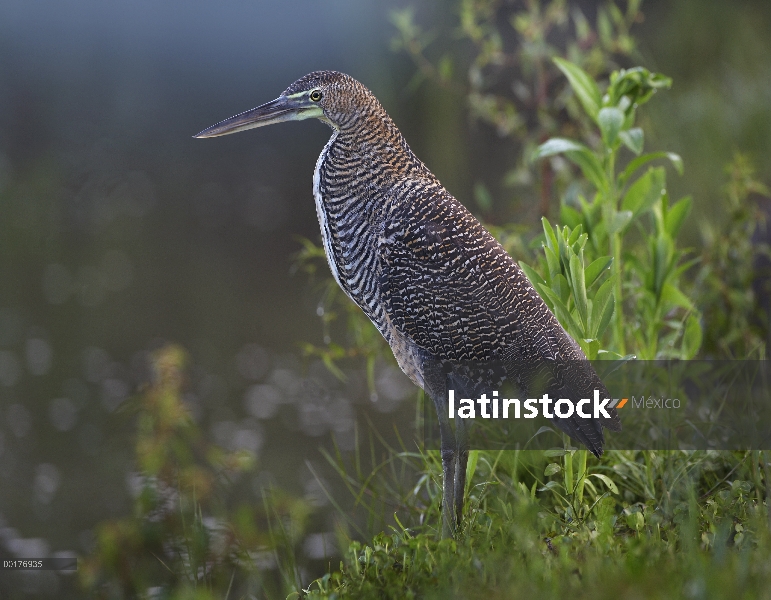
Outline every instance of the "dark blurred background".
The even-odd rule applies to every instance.
[[[474,185],[483,181],[499,204],[510,202],[512,191],[499,184],[507,167],[495,131],[469,121],[463,100],[429,85],[407,88],[415,69],[408,57],[391,51],[390,11],[407,3],[352,0],[261,2],[36,2],[5,0],[0,5],[0,545],[6,553],[31,556],[58,551],[89,552],[96,522],[130,511],[132,487],[131,430],[119,409],[147,377],[147,352],[171,340],[189,350],[193,364],[187,402],[211,438],[222,446],[254,450],[261,465],[249,488],[257,499],[262,486],[273,481],[322,505],[325,501],[304,461],[321,462],[317,448],[334,431],[350,448],[355,407],[371,404],[380,412],[413,411],[414,387],[390,364],[377,365],[375,394],[370,394],[363,373],[353,373],[345,385],[335,380],[322,365],[301,357],[300,342],[324,343],[317,308],[321,292],[291,266],[301,237],[319,239],[311,188],[313,165],[330,132],[318,122],[293,123],[213,140],[194,140],[190,136],[223,118],[270,100],[301,75],[324,67],[348,72],[373,90],[418,154],[451,191],[471,208]],[[687,167],[683,178],[671,177],[672,196],[693,195],[695,204],[687,239],[697,245],[700,219],[720,220],[724,167],[736,149],[751,154],[762,180],[771,172],[771,11],[766,0],[648,0],[642,6],[646,19],[634,29],[645,66],[673,77],[675,86],[645,106],[646,148],[680,152]],[[415,0],[416,19],[425,24],[454,22],[453,3]]]

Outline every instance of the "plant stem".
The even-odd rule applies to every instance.
[[[563,433],[563,441],[566,452],[564,456],[564,482],[566,495],[572,494],[573,490],[573,457],[571,453],[568,449],[570,446],[570,442],[568,436]]]
[[[615,273],[614,296],[615,306],[613,318],[613,332],[617,352],[622,355],[626,354],[624,334],[623,302],[622,293],[622,266],[621,262],[622,248],[621,232],[616,231],[610,235],[610,252],[613,259],[613,268]],[[616,185],[615,164],[616,149],[607,149],[605,163],[606,169],[607,191],[606,201],[611,209],[605,213],[615,216],[619,208],[619,199]]]
[[[751,453],[751,469],[755,490],[756,500],[761,507],[763,503],[764,489],[760,468],[763,461],[763,456],[761,451],[757,450],[753,450]]]
[[[584,485],[586,477],[586,470],[588,454],[587,450],[582,449],[577,451],[577,479],[575,499],[575,504],[580,508],[583,503],[583,499]]]
[[[616,344],[616,351],[623,356],[626,352],[624,334],[624,321],[623,314],[621,258],[622,246],[620,235],[618,232],[612,234],[611,241],[611,253],[616,277],[614,287],[615,304],[614,313],[614,336]]]

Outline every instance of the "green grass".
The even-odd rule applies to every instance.
[[[439,458],[397,453],[391,457],[412,463],[422,461],[426,476],[417,479],[425,484],[403,492],[389,533],[379,533],[368,543],[350,542],[338,569],[315,581],[304,593],[314,598],[771,598],[771,539],[767,492],[758,474],[764,470],[759,460],[765,460],[766,483],[769,457],[756,453],[702,452],[610,452],[600,461],[590,458],[583,500],[578,502],[576,485],[572,493],[565,493],[563,473],[543,477],[550,459],[542,452],[479,453],[462,528],[456,540],[442,540],[438,530]],[[366,480],[371,494],[357,494],[372,498],[395,482]]]

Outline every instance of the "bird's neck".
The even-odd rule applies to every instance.
[[[350,121],[343,127],[335,128],[337,132],[328,145],[325,160],[333,167],[346,169],[355,168],[357,173],[356,180],[349,180],[349,185],[358,182],[369,184],[386,179],[392,182],[414,177],[427,178],[434,178],[430,171],[413,153],[402,134],[385,111],[381,108],[373,114]]]

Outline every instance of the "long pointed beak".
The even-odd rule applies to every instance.
[[[253,109],[244,112],[224,120],[198,133],[194,138],[206,138],[222,136],[254,128],[290,120],[301,120],[306,118],[319,116],[323,113],[317,105],[301,98],[293,98],[282,95],[278,98]]]

